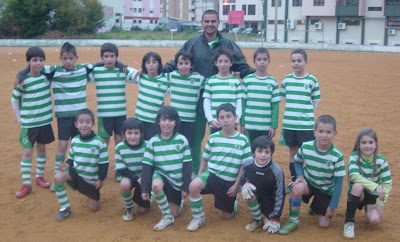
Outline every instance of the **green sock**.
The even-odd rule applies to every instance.
[[[58,203],[59,203],[61,208],[66,208],[70,207],[70,205],[69,201],[67,197],[65,186],[64,184],[56,185],[55,183],[54,187],[55,193],[57,197]]]
[[[120,194],[125,205],[125,208],[133,208],[133,202],[132,195],[131,191],[130,191],[126,193],[125,193],[120,190]]]
[[[163,217],[166,216],[172,216],[171,213],[169,204],[167,198],[164,193],[163,191],[160,195],[155,195],[156,200],[159,207],[162,213]]]
[[[22,160],[20,164],[21,165],[21,169],[23,184],[26,185],[31,186],[31,174],[32,160]]]
[[[246,203],[249,208],[252,215],[254,219],[258,220],[262,220],[262,215],[260,209],[259,204],[257,199],[256,199],[252,202],[250,202],[246,201]]]
[[[36,160],[37,160],[36,169],[36,178],[39,177],[43,177],[45,168],[46,160],[46,155],[37,155]]]
[[[60,164],[64,162],[65,158],[65,156],[60,155],[56,155],[55,157],[55,161],[54,174],[56,174],[60,172],[59,167]]]
[[[200,218],[205,217],[204,211],[202,205],[202,197],[198,198],[191,198],[190,196],[189,201],[190,199],[190,205],[193,217],[194,218]]]

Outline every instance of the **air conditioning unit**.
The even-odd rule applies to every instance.
[[[322,22],[315,22],[314,24],[314,28],[317,30],[322,30],[323,24],[322,26]]]
[[[346,23],[338,23],[338,29],[341,30],[345,30],[346,28]]]
[[[293,19],[287,19],[286,22],[286,29],[295,29],[295,20]]]
[[[396,35],[396,30],[394,29],[388,29],[388,34],[391,35]]]

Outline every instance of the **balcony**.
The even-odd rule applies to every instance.
[[[336,9],[336,16],[359,16],[359,5],[358,1],[346,0],[337,0]]]
[[[400,2],[398,1],[391,0],[387,0],[385,1],[384,14],[386,16],[400,16]]]

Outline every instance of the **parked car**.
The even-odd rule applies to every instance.
[[[232,29],[227,33],[230,33],[237,34],[242,32],[243,30],[243,28],[241,28],[237,27]]]
[[[124,27],[123,30],[126,31],[130,31],[131,29],[131,27]]]
[[[219,31],[222,33],[228,33],[229,31],[229,29],[228,28],[224,28]]]
[[[245,34],[256,34],[259,32],[255,29],[251,28],[247,28],[240,33]]]

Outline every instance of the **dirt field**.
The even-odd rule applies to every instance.
[[[159,220],[161,216],[158,206],[153,206],[148,214],[136,217],[133,222],[124,222],[121,217],[124,208],[119,193],[119,184],[113,180],[114,149],[109,147],[110,164],[109,175],[102,190],[101,210],[95,213],[89,212],[86,205],[86,198],[77,192],[67,191],[74,214],[62,223],[54,221],[59,208],[55,194],[36,185],[32,174],[33,193],[22,199],[17,199],[14,194],[21,188],[22,181],[20,173],[21,146],[18,142],[19,127],[11,107],[10,100],[15,74],[26,65],[25,56],[26,48],[14,48],[0,47],[0,79],[4,88],[0,93],[1,108],[0,113],[1,156],[0,181],[0,241],[129,241],[133,240],[146,241],[164,240],[169,241],[207,240],[256,241],[271,239],[282,241],[335,241],[343,239],[343,228],[347,195],[347,177],[339,207],[333,217],[331,229],[319,229],[317,225],[317,217],[308,215],[306,205],[302,205],[300,228],[288,236],[266,234],[260,230],[253,232],[245,231],[244,227],[252,218],[242,198],[239,202],[239,212],[231,221],[222,221],[220,212],[213,207],[213,197],[206,195],[204,201],[207,225],[194,233],[186,231],[186,226],[192,218],[187,198],[183,214],[175,220],[175,225],[161,232],[155,232],[151,229]],[[386,157],[389,163],[394,186],[385,209],[385,214],[382,224],[373,227],[365,223],[365,213],[359,210],[356,215],[356,238],[361,241],[397,241],[400,237],[398,222],[400,191],[398,187],[400,171],[398,145],[400,134],[399,112],[400,94],[400,54],[308,51],[309,57],[308,71],[319,79],[322,99],[315,115],[329,114],[334,116],[338,123],[338,134],[334,142],[343,152],[347,163],[357,132],[364,127],[373,127],[378,132],[380,153]],[[162,55],[164,62],[173,58],[178,48],[127,48],[120,48],[119,60],[131,66],[139,68],[142,56],[149,51],[155,51]],[[290,50],[271,50],[272,62],[269,67],[269,73],[280,81],[287,74],[292,72],[289,61]],[[100,60],[98,47],[83,47],[78,49],[80,63],[95,62]],[[278,145],[273,159],[281,166],[288,178],[288,149]],[[53,176],[54,159],[57,142],[48,145],[47,154],[48,160],[45,174],[46,180],[51,180]],[[137,86],[129,84],[127,88],[128,116],[133,116],[137,93]],[[47,56],[46,64],[59,64],[59,48],[44,48]],[[88,87],[88,107],[96,111],[95,86],[91,83]],[[282,217],[282,224],[288,220],[288,206],[287,197]],[[248,61],[252,64],[252,49],[243,49]],[[52,126],[56,134],[57,127],[55,120]],[[281,104],[281,120],[283,111]]]

